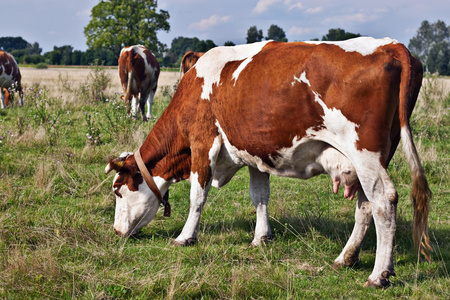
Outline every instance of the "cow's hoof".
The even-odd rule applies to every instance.
[[[176,239],[173,243],[174,246],[189,246],[193,245],[197,243],[197,239],[195,238],[190,238],[189,239],[182,241],[178,241]]]
[[[385,288],[389,287],[391,283],[390,282],[389,277],[391,276],[395,276],[395,272],[393,271],[386,271],[382,273],[382,275],[375,280],[371,280],[370,278],[364,283],[363,287]]]
[[[359,266],[361,262],[358,258],[357,260],[346,263],[342,263],[340,262],[334,261],[333,265],[331,266],[333,270],[338,270],[345,267],[350,267],[355,268]]]
[[[269,236],[263,236],[259,239],[254,239],[251,244],[251,247],[257,247],[263,245],[264,245],[273,241],[273,236],[271,235],[267,235]]]

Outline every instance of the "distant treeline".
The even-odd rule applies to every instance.
[[[51,65],[88,65],[95,62],[97,60],[107,66],[117,65],[118,58],[116,56],[112,51],[105,49],[88,50],[84,51],[76,50],[70,45],[61,46],[61,47],[54,46],[53,50],[42,54],[42,48],[40,48],[38,43],[31,44],[21,37],[0,37],[0,48],[12,54],[19,64],[36,64],[43,63]]]
[[[0,49],[4,50],[12,54],[19,64],[36,64],[44,63],[48,65],[88,65],[97,62],[107,66],[114,66],[118,64],[118,58],[121,53],[115,53],[111,50],[107,49],[89,49],[85,51],[75,50],[71,45],[65,45],[60,47],[54,46],[53,50],[48,52],[42,53],[42,49],[37,42],[31,44],[21,37],[0,37]],[[178,37],[173,40],[170,49],[165,49],[163,53],[154,53],[158,60],[161,66],[168,67],[179,67],[180,65],[182,56],[188,51],[205,52],[217,46],[213,41],[209,40],[204,41],[197,38]]]

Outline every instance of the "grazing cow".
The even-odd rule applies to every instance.
[[[134,154],[126,153],[108,162],[104,172],[117,171],[112,185],[116,196],[114,231],[126,236],[136,233],[153,219],[165,193],[171,184],[190,177],[191,184],[189,217],[174,244],[184,245],[196,242],[201,212],[211,185],[218,187],[225,185],[240,167],[248,166],[250,173],[250,196],[256,210],[255,236],[252,243],[257,245],[271,236],[267,208],[269,196],[269,174],[306,179],[322,173],[331,175],[335,192],[340,183],[346,186],[346,196],[352,198],[358,190],[354,229],[344,249],[334,262],[334,267],[351,266],[358,262],[361,244],[373,218],[377,234],[377,247],[374,269],[364,286],[388,286],[390,276],[394,275],[393,251],[398,195],[386,170],[401,138],[412,176],[413,185],[411,194],[415,213],[413,235],[415,244],[428,259],[431,250],[427,229],[428,210],[431,193],[412,138],[409,120],[421,86],[422,66],[403,45],[392,39],[375,39],[364,37],[346,41],[330,43],[303,42],[285,43],[270,41],[231,47],[215,48],[206,53],[182,79],[172,100],[149,134],[142,146]]]
[[[5,51],[0,50],[0,84],[1,104],[1,108],[4,109],[8,103],[10,96],[8,89],[12,89],[19,93],[20,105],[23,106],[23,90],[21,84],[21,76],[20,71],[18,65],[13,56]]]
[[[182,74],[184,74],[195,65],[199,58],[205,54],[204,52],[200,52],[188,51],[183,57],[181,62],[181,66]]]
[[[131,113],[135,118],[137,115],[137,104],[142,114],[144,122],[145,121],[152,117],[151,110],[155,93],[157,88],[157,84],[160,72],[160,67],[154,55],[142,45],[137,45],[133,46],[122,48],[119,60],[119,74],[123,90],[125,94],[124,99],[127,104],[131,103]],[[147,102],[147,112],[145,115],[144,111],[146,102]]]

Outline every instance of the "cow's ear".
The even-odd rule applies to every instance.
[[[125,164],[125,160],[127,159],[128,155],[126,156],[121,156],[117,158],[110,159],[105,169],[105,174],[107,174],[111,171],[114,170],[117,172],[121,171]]]

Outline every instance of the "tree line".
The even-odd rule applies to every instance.
[[[70,45],[56,46],[49,52],[43,53],[37,42],[32,44],[19,37],[0,37],[0,48],[10,52],[19,63],[26,64],[77,65],[87,65],[96,62],[109,66],[117,64],[120,51],[123,47],[138,44],[142,44],[154,53],[162,67],[179,67],[183,55],[188,51],[205,52],[217,46],[212,40],[201,40],[197,38],[179,37],[173,39],[169,48],[158,40],[156,35],[157,31],[163,30],[168,32],[170,28],[169,20],[170,16],[169,12],[164,10],[157,11],[157,0],[142,1],[126,0],[104,0],[95,5],[91,12],[91,20],[84,29],[87,42],[88,50],[84,51],[76,50]],[[422,61],[426,70],[433,73],[437,72],[442,75],[450,75],[450,26],[439,20],[431,24],[427,21],[423,21],[415,36],[411,39],[408,46],[411,52]],[[267,31],[267,36],[264,37],[263,31],[252,25],[248,30],[246,39],[247,43],[262,41],[263,39],[287,42],[286,34],[283,29],[273,23]],[[340,28],[329,29],[327,34],[322,37],[321,41],[336,41],[349,39],[362,35],[348,32]],[[227,46],[234,45],[233,41],[228,41],[223,45]]]

